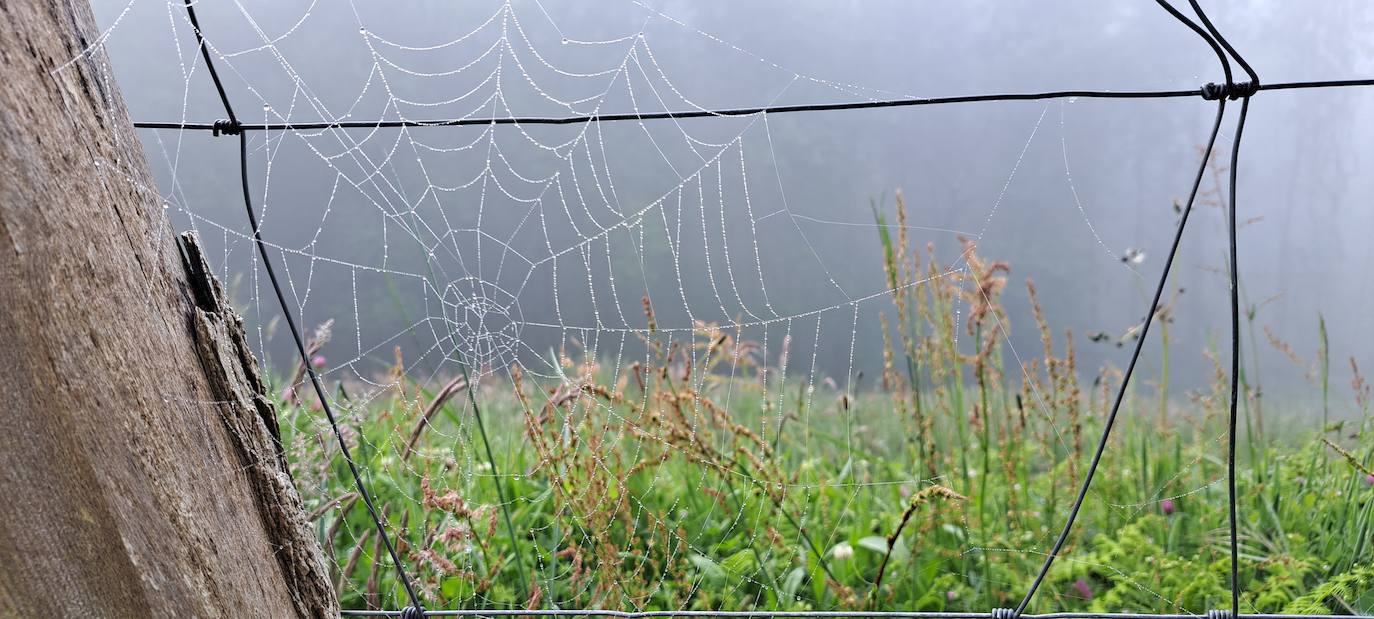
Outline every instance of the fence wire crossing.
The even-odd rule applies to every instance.
[[[1225,78],[1221,84],[1209,83],[1193,90],[1075,90],[891,99],[808,105],[786,105],[656,112],[601,113],[567,116],[503,116],[416,120],[286,122],[244,123],[235,114],[196,16],[194,0],[185,0],[186,13],[227,118],[209,123],[165,122],[135,122],[136,128],[210,131],[215,135],[238,136],[243,201],[253,239],[300,358],[378,536],[391,560],[411,605],[401,610],[343,610],[344,616],[417,618],[427,616],[480,617],[604,617],[618,619],[650,619],[662,617],[791,618],[983,619],[1192,619],[1193,614],[1107,613],[1026,613],[1028,607],[1068,538],[1097,471],[1160,302],[1230,101],[1241,102],[1231,142],[1226,220],[1228,233],[1230,318],[1231,324],[1227,471],[1231,608],[1207,612],[1209,619],[1333,619],[1352,615],[1245,614],[1239,611],[1236,448],[1240,331],[1236,242],[1237,178],[1241,139],[1251,98],[1263,91],[1372,86],[1374,79],[1307,81],[1262,84],[1258,74],[1230,44],[1195,0],[1188,0],[1197,22],[1164,0],[1155,0],[1158,5],[1212,48]],[[1187,199],[1183,204],[1171,244],[1133,348],[1091,460],[1063,526],[1028,591],[1015,608],[992,609],[988,613],[868,611],[623,611],[584,609],[480,610],[427,610],[378,511],[334,413],[278,279],[253,207],[247,158],[249,132],[522,125],[561,125],[711,118],[1012,101],[1084,98],[1121,99],[1154,99],[1196,97],[1216,103],[1216,114]],[[467,393],[489,457],[493,462],[474,388]],[[519,539],[510,519],[504,485],[498,482],[505,527],[513,540]],[[463,378],[470,382],[469,371],[480,359],[458,359]],[[1235,81],[1232,60],[1246,73],[1247,81]]]

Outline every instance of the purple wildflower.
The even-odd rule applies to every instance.
[[[1374,486],[1374,474],[1369,474],[1365,476],[1364,481],[1368,486]]]
[[[957,591],[953,590],[947,590],[946,596],[948,601],[953,601],[957,599],[959,595]]]
[[[322,355],[316,355],[311,358],[311,365],[317,368],[324,367],[326,363],[326,358]]]
[[[1081,597],[1086,600],[1091,600],[1093,597],[1093,593],[1089,583],[1085,580],[1080,578],[1074,582],[1073,586]]]
[[[1172,499],[1165,499],[1160,502],[1160,508],[1163,514],[1167,516],[1170,515],[1176,511],[1176,505]]]

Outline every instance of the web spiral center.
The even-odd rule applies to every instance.
[[[512,294],[492,283],[473,277],[453,281],[446,286],[441,298],[444,312],[444,320],[449,337],[448,358],[467,366],[470,372],[481,374],[510,365],[516,359],[521,327],[523,321],[517,301]]]

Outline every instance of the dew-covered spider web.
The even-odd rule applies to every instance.
[[[807,177],[850,155],[807,140],[814,123],[839,121],[839,113],[600,121],[597,116],[929,95],[869,87],[776,61],[648,2],[613,3],[605,20],[565,19],[566,8],[534,1],[466,3],[458,14],[435,7],[312,3],[299,7],[199,6],[206,43],[244,123],[399,122],[591,116],[582,122],[248,130],[248,173],[260,231],[318,372],[402,560],[429,609],[605,608],[623,610],[975,610],[1016,605],[1055,540],[1120,377],[1121,347],[1130,348],[1178,211],[1156,207],[1138,236],[1112,219],[1109,194],[1077,174],[1082,159],[1126,150],[1074,130],[1076,108],[1127,104],[1177,112],[1155,124],[1197,134],[1147,171],[1170,170],[1160,194],[1184,199],[1207,127],[1194,99],[1167,104],[1034,101],[980,109],[1016,133],[957,162],[927,162],[947,174],[901,193],[875,178],[871,206],[835,208],[838,197]],[[170,217],[197,232],[216,258],[279,394],[288,457],[345,608],[397,609],[410,604],[345,470],[303,367],[290,345],[240,205],[230,139],[184,130],[143,131]],[[1082,523],[1031,609],[1196,613],[1223,606],[1224,535],[1196,548],[1171,545],[1187,526],[1221,530],[1225,521],[1172,519],[1179,506],[1225,501],[1224,424],[1200,415],[1191,440],[1168,442],[1171,467],[1156,466],[1152,433],[1171,426],[1169,404],[1141,396],[1099,474],[1113,490],[1089,493]],[[1095,331],[1070,335],[1045,321],[1036,288],[999,259],[1001,253],[1046,252],[1046,263],[1120,292]],[[181,122],[204,122],[211,88],[181,3],[150,3],[177,54],[163,58],[176,77],[162,99],[178,102]],[[1198,411],[1225,405],[1216,380],[1182,379]],[[931,136],[946,121],[979,140],[969,121],[933,110],[873,112],[930,115]],[[1054,213],[1056,240],[1023,233],[1037,207]],[[724,100],[713,82],[748,83],[749,100]],[[1028,197],[1026,175],[1055,188],[1052,205]],[[1216,574],[1185,598],[1174,574]],[[1221,203],[1222,156],[1200,200]],[[1168,325],[1184,287],[1176,285],[1154,316]],[[1215,239],[1185,259],[1221,265]],[[1074,260],[1053,257],[1060,242],[1086,247]],[[1214,207],[1199,226],[1216,236],[1222,218]],[[895,139],[869,128],[855,128],[855,141]],[[936,195],[959,198],[957,208],[934,208]],[[132,1],[106,34],[118,37]],[[1247,612],[1276,611],[1251,596]]]

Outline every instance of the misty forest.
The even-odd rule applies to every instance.
[[[0,277],[6,399],[16,403],[9,483],[74,488],[0,516],[89,532],[58,555],[15,532],[0,554],[77,581],[140,584],[79,587],[51,607],[21,578],[0,589],[0,613],[165,614],[159,598],[194,600],[192,616],[350,616],[550,616],[826,613],[831,617],[898,611],[945,619],[1010,619],[1032,614],[1374,615],[1374,243],[1374,5],[1356,1],[1216,0],[704,3],[675,0],[404,2],[93,0],[50,10],[22,0],[10,12],[21,33],[5,42],[7,183]]]

